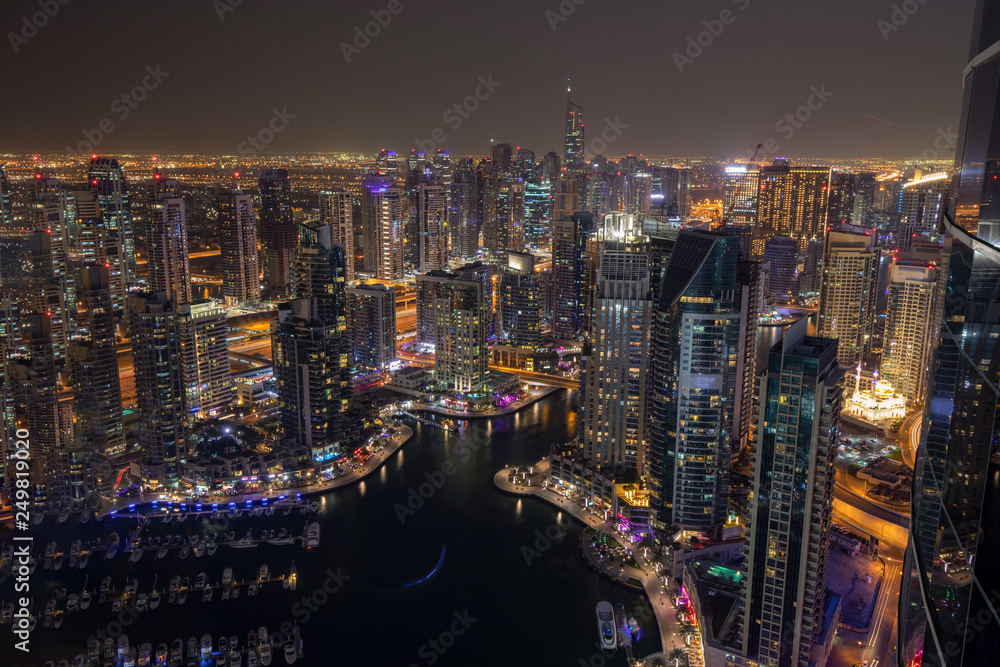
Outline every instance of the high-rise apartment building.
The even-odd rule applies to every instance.
[[[914,404],[922,404],[926,389],[932,353],[932,338],[936,335],[935,316],[937,309],[939,274],[940,268],[919,259],[904,257],[894,258],[890,266],[884,340],[881,364],[881,377],[891,383],[896,392],[905,396]]]
[[[403,237],[404,229],[404,211],[402,190],[394,185],[394,178],[384,174],[368,174],[363,177],[362,198],[362,210],[365,271],[382,280],[397,280],[402,278],[404,274]]]
[[[500,269],[500,313],[501,331],[500,340],[503,345],[515,347],[533,348],[541,344],[542,298],[540,275],[534,271],[534,256],[526,253],[509,252],[506,265]]]
[[[179,184],[176,180],[164,178],[157,172],[154,176],[152,191],[153,198],[148,207],[149,217],[146,223],[145,236],[148,257],[149,289],[153,292],[164,292],[173,303],[189,303],[192,298],[185,202],[178,192]]]
[[[759,259],[762,255],[767,239],[775,235],[788,236],[796,240],[800,253],[804,253],[807,244],[810,239],[822,237],[825,229],[829,196],[830,168],[789,165],[787,160],[777,158],[772,165],[761,167],[759,173],[759,189],[755,238],[750,258]]]
[[[463,160],[456,169],[452,180],[448,225],[451,237],[451,256],[471,260],[478,254],[480,230],[480,224],[477,214],[477,189],[474,170],[469,160]]]
[[[378,369],[387,369],[396,358],[396,294],[395,289],[379,284],[349,286],[346,291],[348,301],[350,346],[355,366]]]
[[[291,266],[298,243],[298,230],[294,221],[292,208],[291,185],[287,169],[261,167],[258,176],[258,183],[260,200],[259,217],[264,279],[272,296],[281,296],[287,294],[291,286]]]
[[[716,532],[727,520],[731,459],[746,447],[752,419],[752,395],[755,372],[756,337],[761,298],[757,264],[740,261],[738,236],[685,230],[679,234],[662,277],[652,329],[649,469],[652,506],[658,526],[674,525],[697,532]]]
[[[824,250],[817,330],[819,336],[839,340],[838,359],[840,364],[849,369],[868,363],[868,357],[871,352],[876,303],[880,249],[877,244],[877,237],[869,233],[855,233],[830,230],[826,235]]]
[[[109,286],[112,303],[113,314],[117,321],[121,321],[124,316],[126,287],[122,272],[122,249],[116,233],[109,229],[103,217],[96,192],[92,191],[75,192],[77,219],[78,249],[79,257],[83,265],[99,265],[108,268]]]
[[[823,663],[819,641],[825,620],[826,574],[830,538],[836,450],[843,397],[836,340],[806,336],[805,317],[784,331],[783,338],[768,352],[767,365],[759,379],[757,427],[753,445],[752,488],[754,492],[748,527],[749,537],[742,615],[743,654],[756,664],[805,666]]]
[[[258,238],[258,230],[250,196],[236,189],[222,191],[218,197],[217,204],[221,258],[223,275],[223,291],[226,304],[233,305],[244,302],[252,302],[260,300],[260,280]]]
[[[949,204],[951,177],[948,172],[925,173],[917,168],[913,179],[903,184],[900,195],[899,223],[896,244],[898,248],[909,249],[915,236],[936,236],[945,212]]]
[[[567,85],[567,97],[564,128],[564,156],[563,161],[566,168],[578,168],[585,162],[584,145],[584,120],[582,107],[572,102],[569,97],[570,89]]]
[[[319,192],[319,221],[321,225],[330,225],[334,231],[333,243],[344,247],[345,261],[345,277],[347,282],[353,282],[355,278],[355,267],[356,255],[354,245],[353,200],[352,195],[346,190],[341,187]]]
[[[486,382],[489,360],[489,349],[487,335],[489,325],[491,305],[483,281],[452,274],[437,282],[437,292],[432,302],[435,354],[435,381],[440,385],[461,393],[473,393]]]
[[[765,245],[764,262],[769,264],[770,270],[768,285],[768,297],[775,303],[787,304],[791,302],[796,293],[796,274],[798,249],[795,240],[785,236],[774,236]]]
[[[634,229],[634,215],[616,214],[607,217],[599,234],[600,254],[589,332],[589,355],[585,354],[580,384],[581,390],[579,427],[581,454],[589,464],[617,471],[635,471],[641,474],[645,471],[647,389],[649,365],[649,335],[652,313],[652,302],[650,293],[649,240]]]
[[[88,176],[91,191],[96,195],[97,204],[103,225],[107,231],[109,241],[117,244],[120,249],[119,257],[109,254],[108,261],[111,265],[113,280],[116,273],[120,273],[125,292],[129,290],[136,284],[136,268],[135,245],[129,184],[122,165],[118,159],[109,157],[95,157],[90,161]],[[123,302],[116,307],[124,308]]]
[[[214,300],[204,300],[179,304],[175,307],[179,359],[185,411],[191,419],[202,419],[217,415],[235,400],[235,386],[231,379],[228,350],[228,329],[226,323],[226,312],[223,308],[216,306]]]
[[[723,183],[723,206],[725,222],[729,225],[751,228],[756,227],[758,216],[758,197],[760,189],[760,167],[756,165],[731,165],[726,167]]]
[[[447,268],[449,255],[448,248],[448,189],[443,185],[427,183],[422,183],[418,186],[417,195],[418,199],[417,206],[418,233],[417,240],[420,273]]]

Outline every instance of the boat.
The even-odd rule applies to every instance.
[[[224,636],[220,636],[218,644],[218,650],[221,655],[225,655],[228,650],[228,639]]]
[[[126,596],[132,596],[136,594],[138,587],[138,581],[135,579],[129,579],[126,585],[125,592]]]
[[[179,591],[177,599],[177,604],[182,605],[186,602],[187,596],[187,589],[185,588]]]
[[[79,596],[75,593],[68,596],[66,607],[66,611],[70,612],[74,612],[78,610]]]
[[[137,548],[132,551],[129,561],[134,563],[138,562],[141,558],[143,554],[143,549]]]
[[[211,542],[206,546],[206,551],[209,556],[215,555],[217,548],[217,542]]]
[[[44,514],[40,512],[36,512],[32,518],[35,525],[41,524],[44,519]]]
[[[99,661],[100,657],[100,642],[96,639],[91,639],[88,643],[88,652],[87,657],[88,661],[95,663]]]
[[[307,547],[313,547],[318,546],[320,537],[320,527],[318,522],[312,522],[308,527],[306,532],[305,545]]]
[[[242,653],[236,650],[232,650],[229,655],[231,667],[242,667]]]
[[[103,647],[104,657],[110,659],[115,657],[115,642],[111,637],[107,637],[104,641]]]
[[[55,556],[53,563],[53,568],[56,572],[61,569],[63,562],[63,555],[60,553]]]
[[[222,601],[226,601],[230,599],[231,592],[229,587],[223,587],[222,592]]]
[[[204,634],[201,639],[200,652],[201,657],[203,660],[207,660],[211,657],[213,652],[212,647],[212,641],[210,635]]]
[[[310,511],[314,513],[317,512],[318,508],[318,502],[314,501],[310,503],[309,507]]]
[[[193,547],[197,545],[199,539],[197,535],[192,535],[188,537],[188,544]]]
[[[150,610],[156,609],[159,605],[161,600],[161,593],[155,590],[150,594],[149,605]]]
[[[255,582],[251,582],[248,587],[248,596],[255,596],[258,591],[258,584]]]
[[[617,645],[617,634],[615,629],[613,607],[608,601],[600,601],[595,610],[601,648],[605,650],[614,650]]]
[[[165,665],[167,661],[168,655],[168,649],[166,644],[162,643],[158,645],[155,654],[155,663],[158,665]]]
[[[69,558],[68,568],[72,569],[76,569],[78,564],[78,557],[75,555],[71,555]]]
[[[238,646],[238,638],[235,634],[229,637],[229,650],[231,651],[235,650]]]
[[[193,547],[193,552],[196,558],[201,558],[204,554],[204,549],[201,545],[197,545]]]
[[[121,608],[121,598],[116,598],[112,602],[112,613],[117,613]]]
[[[168,547],[164,545],[159,548],[156,555],[156,559],[161,559],[166,557],[168,553]]]
[[[92,599],[92,594],[87,591],[83,591],[80,597],[80,610],[86,610],[90,606]]]
[[[9,603],[4,605],[0,614],[0,624],[5,624],[11,622],[13,615],[13,603]]]
[[[222,586],[228,586],[232,583],[233,579],[233,571],[231,567],[226,567],[223,573],[222,580]]]
[[[179,555],[180,559],[186,559],[190,552],[190,547],[186,544],[181,547]]]
[[[183,658],[183,643],[180,638],[176,638],[171,644],[168,660],[173,663],[180,663]],[[194,658],[194,651],[190,651],[189,657]],[[190,642],[194,642],[193,637]],[[193,645],[192,648],[196,648]]]
[[[257,633],[257,640],[260,645],[269,644],[270,638],[266,626],[260,626]]]
[[[82,541],[78,539],[71,544],[69,554],[71,557],[78,556],[81,550]]]
[[[284,656],[287,664],[294,664],[298,656],[293,639],[289,639],[285,641],[284,650]]]
[[[116,532],[112,532],[108,539],[108,547],[111,549],[117,549],[120,543],[120,535]]]
[[[247,652],[247,667],[258,667],[259,663],[256,651],[252,648],[249,648]]]
[[[634,616],[629,619],[629,628],[632,633],[637,633],[640,628],[638,623]]]
[[[51,557],[55,555],[57,547],[57,543],[54,541],[50,541],[47,545],[44,552],[44,557]],[[6,561],[13,552],[11,548],[9,555],[5,550],[4,556]]]
[[[264,564],[260,566],[258,577],[258,581],[263,582],[268,580],[268,565]]]
[[[240,587],[238,586],[234,586],[232,590],[232,596],[234,599],[239,597],[240,593]]]
[[[266,541],[268,536],[267,530],[263,530],[261,531],[260,540],[262,541]]]
[[[169,514],[165,514],[163,518],[163,522],[164,524],[168,524],[171,522],[172,518],[173,517]]]
[[[117,656],[119,660],[123,660],[127,655],[129,651],[129,640],[128,635],[124,634],[118,638],[117,645]]]
[[[91,513],[86,511],[81,514],[80,522],[81,524],[85,524],[89,521],[91,517]]]
[[[138,667],[148,667],[150,664],[152,649],[151,645],[147,642],[139,646],[138,661]]]
[[[161,538],[158,536],[152,539],[148,545],[150,549],[156,549],[160,546]]]
[[[228,662],[226,653],[222,653],[217,656],[216,661],[216,667],[228,667]]]
[[[255,631],[251,629],[248,633],[247,640],[248,648],[254,648],[257,644],[257,635]]]
[[[185,513],[181,513],[177,518],[177,522],[179,523],[183,522],[187,519],[187,515]]]
[[[211,602],[213,595],[213,590],[211,586],[206,586],[203,591],[202,600],[204,602]]]
[[[108,560],[113,559],[117,552],[118,551],[114,548],[108,548],[105,553],[105,559]]]
[[[69,512],[67,511],[62,511],[64,512],[60,512],[57,519],[57,523],[63,523],[67,520],[69,516]]]
[[[175,575],[169,582],[168,591],[171,592],[176,592],[179,588],[181,579],[179,575]]]
[[[61,627],[63,620],[63,614],[61,613],[54,614],[53,627],[57,629]]]
[[[268,507],[265,511],[265,516],[269,516],[267,517],[273,516],[274,512],[274,510],[272,507]]]
[[[262,642],[258,648],[260,655],[260,662],[263,667],[269,667],[271,660],[271,648],[270,644],[266,642]]]
[[[89,561],[89,554],[84,554],[80,557],[78,565],[79,569],[85,569]]]
[[[248,530],[248,533],[242,538],[236,542],[230,544],[235,548],[246,548],[255,546],[252,536]]]
[[[147,611],[148,607],[148,594],[142,593],[137,596],[135,604],[137,611],[142,612]]]
[[[195,582],[194,589],[197,590],[204,588],[207,580],[207,576],[205,572],[200,572],[197,576]]]

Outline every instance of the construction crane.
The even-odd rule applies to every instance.
[[[738,200],[740,199],[739,192],[734,194],[733,200],[725,214],[721,220],[721,224],[723,225],[727,224]],[[753,154],[748,162],[748,166],[754,163],[758,155],[762,148],[762,144],[758,144]]]

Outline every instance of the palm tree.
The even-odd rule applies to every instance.
[[[649,667],[668,667],[666,662],[661,656],[657,656],[652,658],[649,663]]]
[[[675,648],[670,651],[668,655],[668,659],[674,661],[675,667],[679,667],[680,661],[686,659],[686,653],[683,649]]]
[[[685,644],[689,644],[689,640],[695,638],[696,634],[693,628],[689,626],[685,626],[681,631],[681,637]]]

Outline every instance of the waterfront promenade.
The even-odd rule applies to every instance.
[[[275,500],[281,496],[310,495],[319,494],[338,489],[359,482],[378,469],[402,447],[413,435],[413,430],[408,426],[400,424],[393,427],[394,432],[388,443],[363,463],[344,474],[306,486],[281,489],[267,492],[233,495],[214,495],[206,497],[188,498],[181,501],[191,504],[200,503],[204,506],[214,503],[221,505],[233,502],[241,503],[266,499]],[[114,511],[118,511],[129,506],[162,500],[161,494],[148,494],[148,495],[117,499],[114,503],[103,504],[98,513],[102,516]]]
[[[470,419],[490,418],[516,412],[550,394],[561,389],[557,387],[538,386],[530,391],[527,396],[500,408],[491,408],[486,410],[473,412],[454,410],[422,401],[414,400],[408,409],[412,411],[428,411],[447,416],[465,420]]]
[[[588,511],[572,500],[542,486],[541,482],[547,477],[549,464],[546,458],[534,465],[532,475],[519,483],[512,483],[509,478],[515,468],[510,467],[500,470],[494,477],[494,485],[503,492],[521,496],[534,496],[568,513],[586,526],[612,535],[628,549],[640,569],[626,568],[627,574],[626,578],[633,577],[639,580],[654,612],[659,630],[663,657],[673,648],[685,646],[676,618],[677,612],[667,591],[652,566],[643,556],[641,549],[619,534],[610,523]],[[689,655],[690,667],[701,667],[704,663],[699,640],[693,641]],[[620,576],[615,576],[613,572],[603,572],[611,578],[623,584]],[[660,653],[646,657],[647,662]]]

